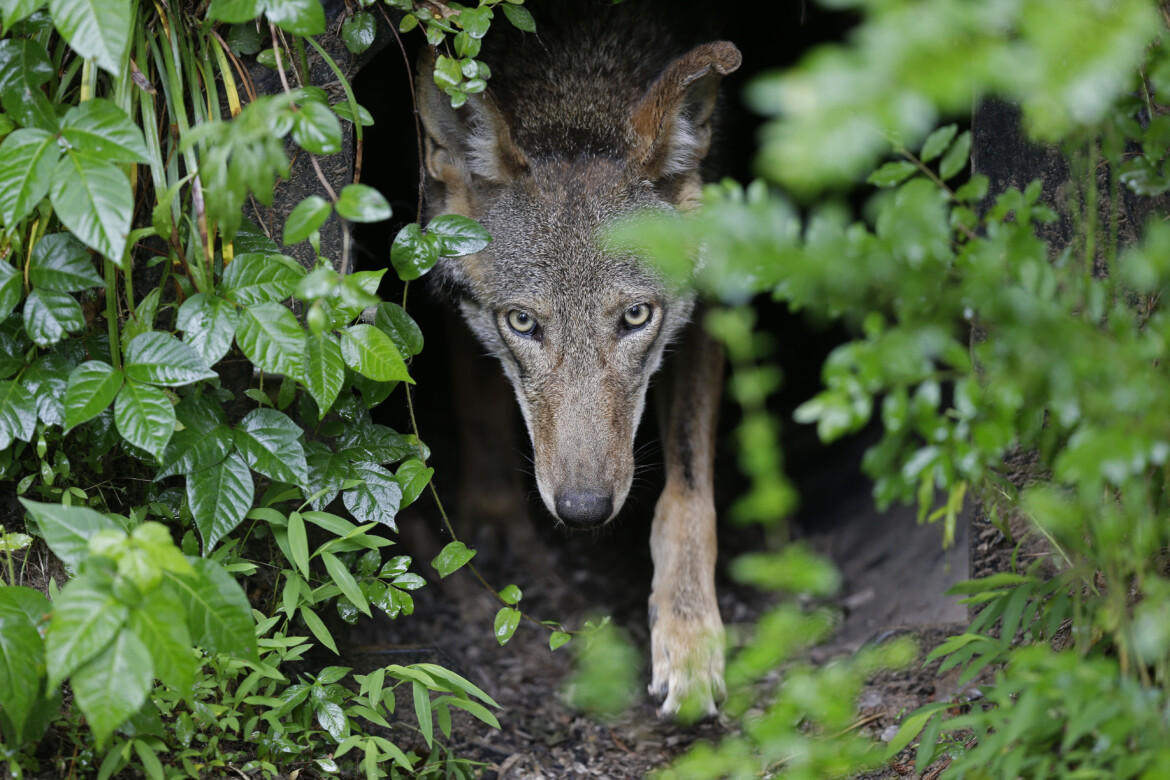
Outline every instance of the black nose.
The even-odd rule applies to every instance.
[[[556,495],[556,508],[558,517],[570,526],[584,528],[600,524],[609,518],[613,510],[612,496],[608,493],[585,490],[566,490]]]

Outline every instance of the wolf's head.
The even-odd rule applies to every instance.
[[[494,65],[498,77],[506,67],[540,69],[521,78],[492,78],[492,90],[454,111],[432,80],[433,61],[425,55],[419,75],[419,108],[425,126],[431,214],[456,212],[480,221],[494,240],[477,255],[443,261],[435,275],[483,344],[499,359],[513,385],[533,443],[536,479],[545,505],[559,520],[577,529],[602,524],[617,514],[628,494],[634,473],[633,442],[651,375],[658,369],[667,346],[692,314],[693,295],[672,285],[636,257],[605,245],[605,229],[616,220],[641,210],[688,209],[696,203],[700,187],[699,166],[708,149],[718,81],[740,64],[740,53],[727,41],[701,45],[651,72],[643,60],[626,67],[598,44],[578,53],[541,49],[534,61],[521,56]]]

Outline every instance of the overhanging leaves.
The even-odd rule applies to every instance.
[[[123,256],[129,232],[133,207],[133,197],[130,184],[124,173],[114,164],[70,150],[59,160],[52,173],[49,196],[58,218],[78,238],[120,266],[123,262]]]
[[[178,386],[216,377],[215,373],[207,369],[200,357],[191,347],[168,333],[153,331],[134,337],[126,347],[123,370],[129,379],[139,382],[165,386]]]
[[[124,111],[111,101],[96,97],[70,109],[61,122],[61,137],[76,151],[102,158],[109,161],[131,163],[139,162],[148,163],[150,159],[141,131]]]
[[[131,0],[49,0],[49,9],[57,29],[75,51],[83,57],[94,59],[100,67],[112,74],[118,74],[127,50],[132,26]]]

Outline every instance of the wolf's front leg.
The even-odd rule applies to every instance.
[[[713,494],[715,432],[722,379],[722,348],[703,331],[700,311],[670,359],[666,387],[669,393],[663,427],[666,444],[667,482],[656,508],[651,534],[651,548],[654,570],[650,607],[652,666],[651,695],[664,698],[658,714],[673,717],[685,703],[702,714],[715,715],[717,701],[724,696],[724,661],[723,628],[715,593],[714,578],[717,548]]]

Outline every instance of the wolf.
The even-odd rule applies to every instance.
[[[544,504],[557,522],[571,529],[597,528],[615,517],[628,495],[635,471],[634,441],[652,376],[661,373],[666,482],[654,512],[650,541],[654,570],[649,605],[652,654],[651,695],[661,700],[660,715],[674,716],[686,700],[711,715],[723,693],[723,630],[714,584],[716,553],[713,451],[722,376],[722,351],[701,327],[695,294],[664,277],[634,253],[608,245],[606,232],[616,221],[643,211],[693,210],[700,202],[701,166],[711,145],[719,81],[741,65],[740,51],[727,40],[698,43],[664,20],[688,18],[681,4],[640,0],[612,7],[606,1],[529,2],[539,27],[534,35],[488,33],[480,57],[493,71],[487,90],[456,110],[433,80],[434,52],[423,52],[415,88],[424,131],[428,214],[456,213],[478,220],[494,239],[477,255],[442,260],[432,274],[434,287],[455,306],[480,343],[498,359],[515,393],[530,436],[537,487]]]

